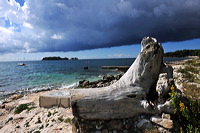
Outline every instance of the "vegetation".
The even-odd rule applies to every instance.
[[[186,66],[186,67],[182,69],[183,68],[178,69],[178,72],[183,74],[183,78],[185,78],[190,82],[194,82],[196,78],[197,80],[197,77],[193,74],[198,74],[199,71],[195,68],[191,66]]]
[[[66,57],[64,58],[58,57],[45,57],[41,60],[70,60]]]
[[[187,89],[184,91],[185,96],[191,99],[200,101],[200,87],[196,87],[198,86],[195,84],[183,83],[183,87]]]
[[[63,121],[66,123],[70,123],[71,124],[72,123],[72,119],[71,118],[67,118]]]
[[[22,112],[24,110],[26,110],[31,111],[29,110],[36,108],[34,107],[29,107],[29,105],[27,104],[20,104],[19,106],[15,108],[14,113],[14,114],[18,114]]]
[[[193,82],[200,83],[199,81],[198,74],[199,76],[200,66],[200,58],[196,58],[198,59],[189,60],[185,62],[185,65],[187,65],[183,68],[178,69],[177,73],[178,72],[183,74],[183,78],[187,79],[189,82]]]
[[[174,126],[178,126],[179,130],[179,132],[184,133],[199,133],[200,131],[200,87],[198,86],[200,82],[199,78],[200,64],[200,58],[196,58],[198,59],[189,60],[184,63],[185,68],[181,68],[176,72],[182,73],[184,79],[185,79],[183,83],[182,82],[183,89],[183,93],[182,95],[175,91],[175,89],[172,85],[171,90],[171,92],[169,93],[172,103],[172,104],[174,107],[174,117],[177,122],[179,123]]]
[[[63,58],[59,57],[45,57],[41,60],[68,60],[70,59],[66,57]],[[78,58],[76,57],[72,57],[70,60],[78,60]]]
[[[187,65],[189,65],[195,67],[200,67],[200,58],[196,58],[198,59],[189,60],[184,63]]]
[[[199,56],[200,58],[200,49],[196,49],[198,50],[180,50],[173,52],[168,52],[164,54],[164,57],[180,57],[195,56]]]
[[[77,57],[73,57],[69,60],[78,60],[78,58]]]
[[[175,117],[180,127],[179,132],[184,133],[199,133],[200,131],[200,102],[198,101],[194,101],[183,96],[176,92],[174,87],[172,85],[171,90],[171,92],[169,94],[173,105],[175,109],[174,110]],[[176,124],[175,126],[177,126]]]

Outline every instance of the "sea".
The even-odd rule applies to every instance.
[[[17,61],[11,62],[0,62],[0,105],[2,100],[11,95],[18,93],[25,94],[23,93],[35,92],[45,90],[49,90],[57,88],[57,89],[70,88],[76,87],[81,80],[86,80],[93,81],[101,79],[105,75],[115,75],[121,72],[117,70],[111,70],[101,69],[101,66],[130,66],[134,62],[135,58],[121,58],[119,59],[91,59],[69,60],[45,61],[33,61],[15,62]],[[164,62],[171,61],[176,61],[185,59],[187,58],[164,58]],[[24,63],[26,66],[18,66],[17,63]],[[84,69],[87,65],[88,69]]]

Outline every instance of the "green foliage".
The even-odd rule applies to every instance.
[[[189,60],[185,62],[185,64],[190,65],[197,67],[200,66],[200,64],[199,59],[192,59],[194,60]]]
[[[200,58],[200,49],[193,50],[189,50],[185,49],[187,50],[180,50],[173,52],[168,52],[163,55],[166,57],[179,57],[194,56],[199,56]]]
[[[64,58],[58,57],[45,57],[41,60],[70,60],[66,57]]]
[[[183,74],[183,78],[189,79],[187,80],[190,82],[194,82],[196,78],[197,77],[193,74],[195,74],[199,73],[199,71],[193,67],[191,66],[186,66],[183,70],[182,68],[178,69],[177,73],[178,72]]]
[[[61,123],[62,122],[64,121],[63,116],[59,116],[61,117],[58,117],[58,119]]]
[[[53,114],[49,111],[47,115],[47,117],[49,117]]]
[[[200,124],[199,126],[200,120],[200,102],[198,101],[194,101],[190,100],[187,98],[180,95],[175,91],[173,85],[171,88],[171,92],[169,94],[173,105],[175,109],[174,110],[175,118],[176,116],[177,120],[181,127],[180,126],[180,131],[183,133],[189,133],[187,132],[195,133],[200,132]]]
[[[70,123],[71,124],[72,123],[72,119],[70,118],[68,118],[63,121],[66,123]]]
[[[14,113],[14,114],[18,114],[22,112],[24,110],[28,110],[29,111],[35,108],[36,107],[29,107],[29,105],[27,104],[20,104],[19,106],[15,108]]]
[[[54,115],[59,112],[55,110],[54,109],[53,115]]]
[[[70,59],[66,57],[63,58],[59,57],[45,57],[41,60],[68,60]],[[70,60],[78,60],[78,58],[76,57],[72,57]]]
[[[200,87],[196,87],[198,86],[195,84],[193,84],[183,83],[183,87],[187,90],[184,91],[184,93],[188,98],[192,98],[194,100],[200,100]]]

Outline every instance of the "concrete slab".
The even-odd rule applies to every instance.
[[[58,91],[53,91],[47,94],[43,95],[42,94],[39,98],[39,106],[42,107],[49,108],[55,106],[61,107],[65,107],[66,108],[71,106],[70,103],[71,103],[70,101],[71,97],[70,94],[70,90],[56,90]]]

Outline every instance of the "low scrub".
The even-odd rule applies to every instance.
[[[29,105],[27,104],[20,104],[19,106],[15,108],[14,113],[14,114],[18,114],[22,112],[24,110],[26,110],[31,111],[29,110],[36,108],[34,107],[29,107]]]
[[[184,63],[187,65],[193,65],[191,66],[199,67],[200,65],[200,58],[197,59],[189,60]]]
[[[196,101],[183,96],[176,92],[174,87],[172,85],[171,90],[171,92],[169,93],[172,104],[174,107],[174,116],[176,120],[177,121],[179,126],[175,125],[177,129],[178,128],[179,128],[179,132],[184,133],[199,133],[200,131],[200,102],[196,100]]]
[[[183,83],[183,87],[185,88],[184,95],[185,93],[186,97],[191,98],[194,100],[199,100],[200,102],[200,87],[196,87],[198,86],[195,84]]]

